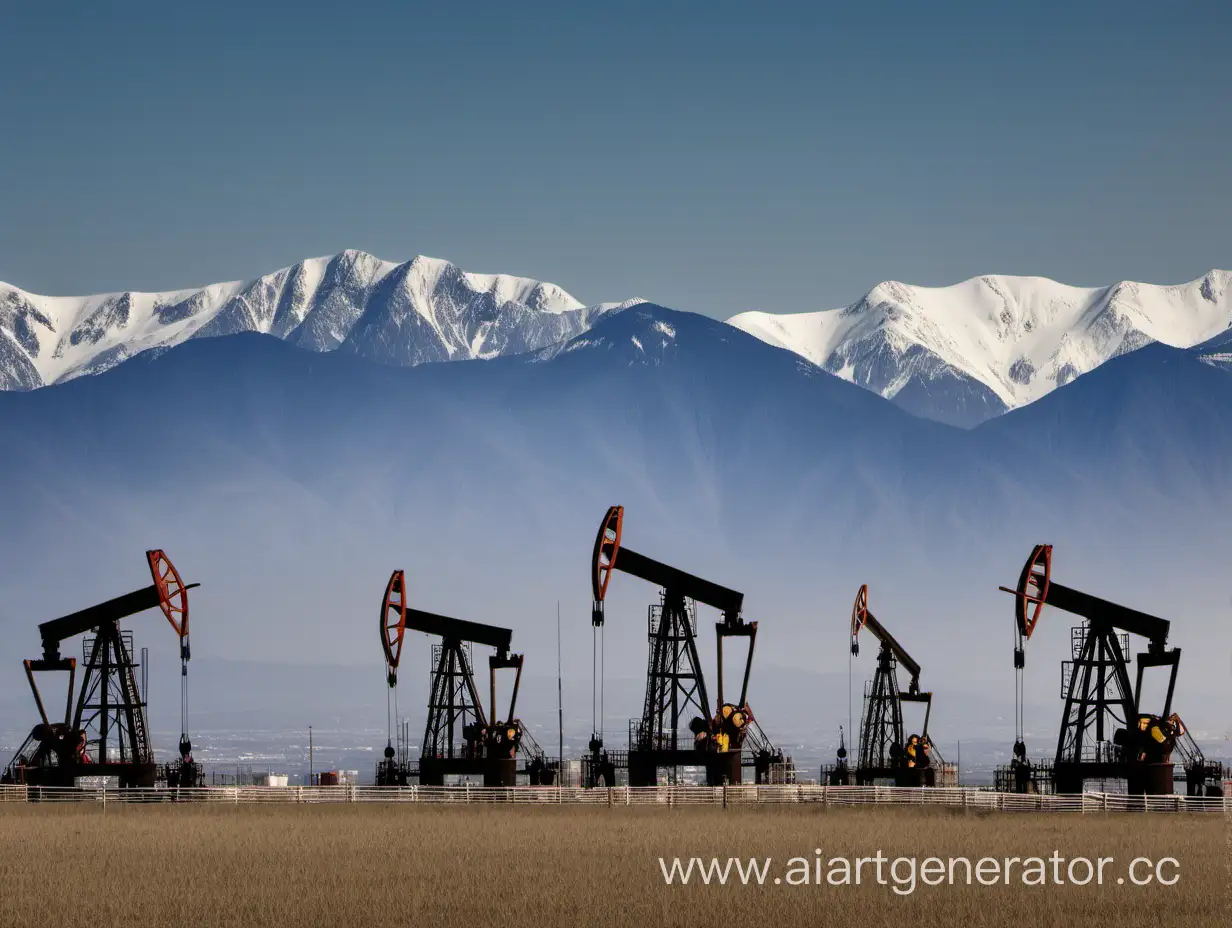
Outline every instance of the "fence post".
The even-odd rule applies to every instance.
[[[607,788],[607,804],[610,809],[613,805],[613,787],[609,786]]]
[[[722,807],[725,811],[727,807],[727,787],[726,782],[722,787]]]

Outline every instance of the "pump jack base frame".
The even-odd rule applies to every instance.
[[[1172,761],[1158,763],[1124,762],[1062,762],[1054,764],[1053,777],[1055,792],[1062,794],[1074,794],[1083,792],[1086,780],[1125,780],[1128,794],[1135,795],[1171,795],[1174,790],[1174,767]]]
[[[87,763],[40,767],[20,768],[18,785],[50,787],[74,787],[78,778],[117,777],[120,788],[152,788],[156,786],[157,776],[157,763]]]
[[[689,749],[663,750],[644,750],[630,749],[628,753],[629,786],[655,786],[658,782],[658,770],[662,768],[705,767],[707,786],[741,785],[741,751],[705,752]]]
[[[854,783],[861,786],[878,785],[878,781],[892,781],[895,787],[931,787],[935,785],[936,770],[932,766],[924,768],[859,768],[854,771]]]
[[[425,757],[418,760],[419,784],[423,786],[443,786],[448,775],[482,778],[484,787],[507,787],[516,785],[517,769],[516,758],[482,758],[478,759],[460,758],[435,758]]]
[[[408,763],[393,761],[382,761],[377,764],[376,786],[405,786],[417,784],[423,786],[443,786],[445,778],[450,775],[482,778],[484,787],[505,787],[517,785],[517,776],[524,776],[531,786],[548,785],[555,784],[555,766],[545,770],[533,769],[525,762],[519,770],[517,759],[504,758],[491,760],[443,759],[426,758],[414,760]]]

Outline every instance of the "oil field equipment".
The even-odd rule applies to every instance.
[[[399,740],[403,750],[394,750],[392,732],[377,772],[377,785],[406,785],[413,776],[422,785],[443,785],[447,776],[481,776],[485,786],[511,786],[517,784],[517,758],[520,753],[526,760],[525,771],[533,784],[551,785],[556,770],[515,715],[524,657],[510,652],[512,632],[507,629],[429,613],[408,607],[406,582],[403,570],[394,570],[387,585],[381,606],[380,627],[391,697],[396,698],[397,675],[406,630],[418,631],[441,638],[432,650],[432,674],[427,720],[417,765],[411,764],[401,728]],[[470,650],[471,643],[494,648],[497,652],[489,657],[490,704],[495,715],[497,702],[497,670],[510,669],[515,672],[507,720],[488,719],[473,677]]]
[[[1059,793],[1081,793],[1087,780],[1124,780],[1130,794],[1171,794],[1174,783],[1172,753],[1185,728],[1171,710],[1181,650],[1167,647],[1170,622],[1064,586],[1051,579],[1051,545],[1036,545],[1022,570],[1016,589],[999,588],[1015,596],[1016,739],[1009,774],[1000,779],[1019,792],[1044,789],[1049,771],[1027,760],[1022,718],[1022,672],[1025,665],[1025,643],[1033,634],[1045,604],[1081,617],[1084,623],[1071,629],[1072,660],[1063,662],[1061,696],[1065,703],[1056,751],[1050,772],[1052,789]],[[1168,676],[1163,709],[1157,714],[1142,711],[1143,672],[1149,668],[1167,668]],[[1147,638],[1147,652],[1138,654],[1136,682],[1131,685],[1129,634]]]
[[[621,571],[661,587],[661,602],[648,610],[649,663],[642,717],[630,721],[626,762],[630,786],[656,785],[662,767],[675,775],[680,767],[705,767],[708,784],[741,783],[742,764],[754,768],[756,782],[770,782],[772,771],[788,769],[782,752],[774,747],[758,726],[746,698],[758,623],[742,619],[743,594],[700,578],[636,552],[622,543],[623,506],[612,506],[605,514],[594,543],[591,577],[593,598],[592,626],[601,636],[604,623],[604,600],[613,571]],[[694,601],[719,609],[723,617],[717,624],[717,711],[712,712],[697,648]],[[747,637],[748,648],[739,698],[731,703],[723,698],[723,652],[725,638]],[[611,784],[619,758],[604,751],[600,710],[584,767],[584,785]],[[600,693],[603,669],[599,668]]]
[[[823,784],[834,786],[842,786],[851,785],[852,775],[848,762],[848,753],[845,742],[845,735],[843,727],[839,725],[839,743],[836,753],[836,761],[833,765],[823,766],[821,780]]]
[[[938,766],[943,763],[928,733],[932,695],[919,689],[920,666],[874,616],[868,608],[868,586],[861,585],[852,609],[850,632],[851,655],[859,656],[859,632],[866,627],[880,642],[876,671],[870,683],[866,685],[855,780],[858,785],[869,785],[881,780],[893,780],[897,786],[935,786]],[[902,702],[921,703],[924,707],[923,726],[918,734],[905,735]],[[907,692],[900,691],[897,674],[900,665],[910,676]]]
[[[1181,756],[1187,796],[1198,796],[1219,797],[1224,795],[1223,783],[1229,772],[1221,762],[1207,760],[1199,746],[1180,717],[1173,712],[1169,719],[1176,737],[1175,749]]]
[[[203,784],[202,767],[193,761],[187,729],[187,664],[190,657],[188,591],[200,584],[185,584],[163,550],[145,552],[153,581],[150,586],[39,625],[43,657],[22,662],[41,718],[3,773],[2,782],[39,786],[73,786],[78,778],[115,777],[121,787],[153,787],[159,779],[173,786],[197,786]],[[181,733],[178,762],[160,768],[155,761],[146,719],[146,648],[140,663],[135,660],[131,633],[120,629],[120,620],[150,609],[160,608],[179,638],[181,663]],[[50,719],[34,675],[46,671],[68,672],[64,721]],[[93,636],[84,639],[82,680],[74,707],[77,658],[61,656],[61,646],[67,639],[93,631]],[[137,668],[142,668],[143,681],[138,685]]]

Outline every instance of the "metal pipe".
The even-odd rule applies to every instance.
[[[749,647],[744,676],[741,690],[740,705],[744,707],[747,703],[747,692],[749,684],[756,637],[757,623],[755,622],[750,624],[751,631],[749,635]]]
[[[511,722],[515,717],[515,708],[520,686],[520,679],[522,674],[523,662],[523,657],[519,655],[516,667],[515,679],[510,704],[508,719]],[[492,709],[495,710],[495,702]]]
[[[47,715],[38,689],[34,679],[30,660],[25,660],[23,663],[28,680],[35,699],[38,710],[44,724],[50,726],[50,723]]]

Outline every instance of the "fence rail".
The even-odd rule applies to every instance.
[[[732,806],[808,804],[832,806],[889,805],[944,807],[977,811],[1101,813],[1106,812],[1219,813],[1232,816],[1232,797],[1142,796],[1106,793],[1059,795],[1026,795],[967,788],[909,788],[866,786],[785,785],[712,787],[680,786],[595,788],[536,786],[497,788],[460,786],[442,787],[414,786],[409,787],[340,786],[234,787],[123,789],[0,786],[0,802],[91,803],[123,803],[180,802],[236,804],[271,803],[386,803],[629,806]]]

